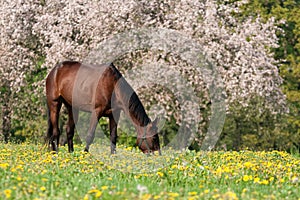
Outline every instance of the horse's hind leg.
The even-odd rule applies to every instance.
[[[50,145],[50,141],[53,133],[53,127],[50,117],[50,112],[49,105],[47,109],[48,109],[48,128],[46,137],[45,142]]]
[[[77,124],[78,118],[79,111],[71,106],[72,105],[67,105],[65,104],[67,108],[68,112],[68,120],[66,129],[67,137],[68,149],[70,153],[74,151],[73,142],[74,133],[75,127],[76,122]]]
[[[59,141],[60,131],[58,125],[59,115],[60,109],[62,104],[60,100],[53,100],[49,102],[48,101],[49,114],[50,124],[48,128],[53,130],[49,130],[48,137],[50,137],[50,144],[52,148],[53,151],[58,151],[58,147]],[[51,133],[52,131],[52,135],[50,135]]]

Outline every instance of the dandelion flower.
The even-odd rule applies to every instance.
[[[10,198],[11,196],[12,191],[10,189],[6,189],[5,191],[4,189],[4,194],[6,198]]]

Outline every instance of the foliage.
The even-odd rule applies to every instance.
[[[259,150],[270,150],[274,149],[281,150],[288,150],[293,147],[293,143],[295,136],[291,134],[287,134],[282,131],[281,122],[283,117],[279,115],[276,117],[272,117],[272,113],[268,110],[261,112],[260,108],[265,106],[266,102],[262,99],[257,97],[253,97],[249,107],[245,108],[241,106],[239,101],[235,102],[231,108],[232,110],[229,115],[226,119],[222,135],[219,141],[219,146],[227,147],[225,149],[233,149],[238,150],[242,149]],[[240,112],[241,109],[244,112]]]
[[[279,45],[277,48],[273,48],[274,56],[279,62],[278,68],[281,76],[284,80],[283,85],[283,91],[286,95],[289,109],[289,115],[283,116],[281,126],[281,135],[291,136],[287,138],[292,138],[290,142],[298,148],[300,148],[300,117],[299,113],[300,109],[300,94],[299,90],[300,86],[300,8],[300,2],[296,0],[290,0],[286,1],[278,0],[261,1],[255,0],[254,1],[250,1],[242,8],[244,16],[260,16],[266,20],[270,18],[275,18],[275,23],[280,29],[276,34],[279,39]]]
[[[75,146],[75,153],[69,154],[66,148],[61,148],[58,154],[47,152],[42,146],[25,144],[18,145],[12,144],[0,144],[0,199],[109,199],[211,199],[282,199],[286,198],[293,199],[299,199],[300,158],[283,152],[275,151],[267,152],[237,151],[226,152],[222,151],[216,152],[201,152],[189,151],[180,153],[163,151],[163,156],[147,156],[132,149],[126,149],[120,146],[118,148],[123,155],[116,158],[108,155],[108,149],[98,155],[87,154],[81,151],[82,146]],[[156,162],[162,159],[169,162],[163,168],[159,168],[154,171],[134,173],[135,169],[142,166],[147,169],[146,163],[163,164]],[[131,160],[141,160],[138,165],[127,165],[124,169],[116,168],[117,164],[122,166]]]

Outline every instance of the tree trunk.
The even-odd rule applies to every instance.
[[[236,134],[235,132],[236,137],[234,138],[233,147],[234,150],[239,151],[242,138],[241,137],[242,132],[241,131],[241,122],[240,124],[239,119],[237,119],[235,120],[236,128]]]
[[[0,139],[1,140],[7,143],[10,137],[11,125],[11,113],[9,107],[8,102],[3,102],[2,109],[2,130],[1,134]]]

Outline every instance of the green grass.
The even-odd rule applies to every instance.
[[[170,150],[163,151],[163,156],[146,156],[135,149],[119,146],[117,155],[109,156],[109,149],[98,147],[90,154],[82,153],[82,146],[76,146],[74,154],[67,153],[67,148],[61,147],[58,154],[49,153],[43,145],[15,144],[0,144],[0,199],[126,199],[288,199],[300,199],[299,185],[300,181],[300,158],[284,152],[273,151],[269,152],[254,152],[250,151],[234,152],[199,152],[189,151],[181,153]]]

